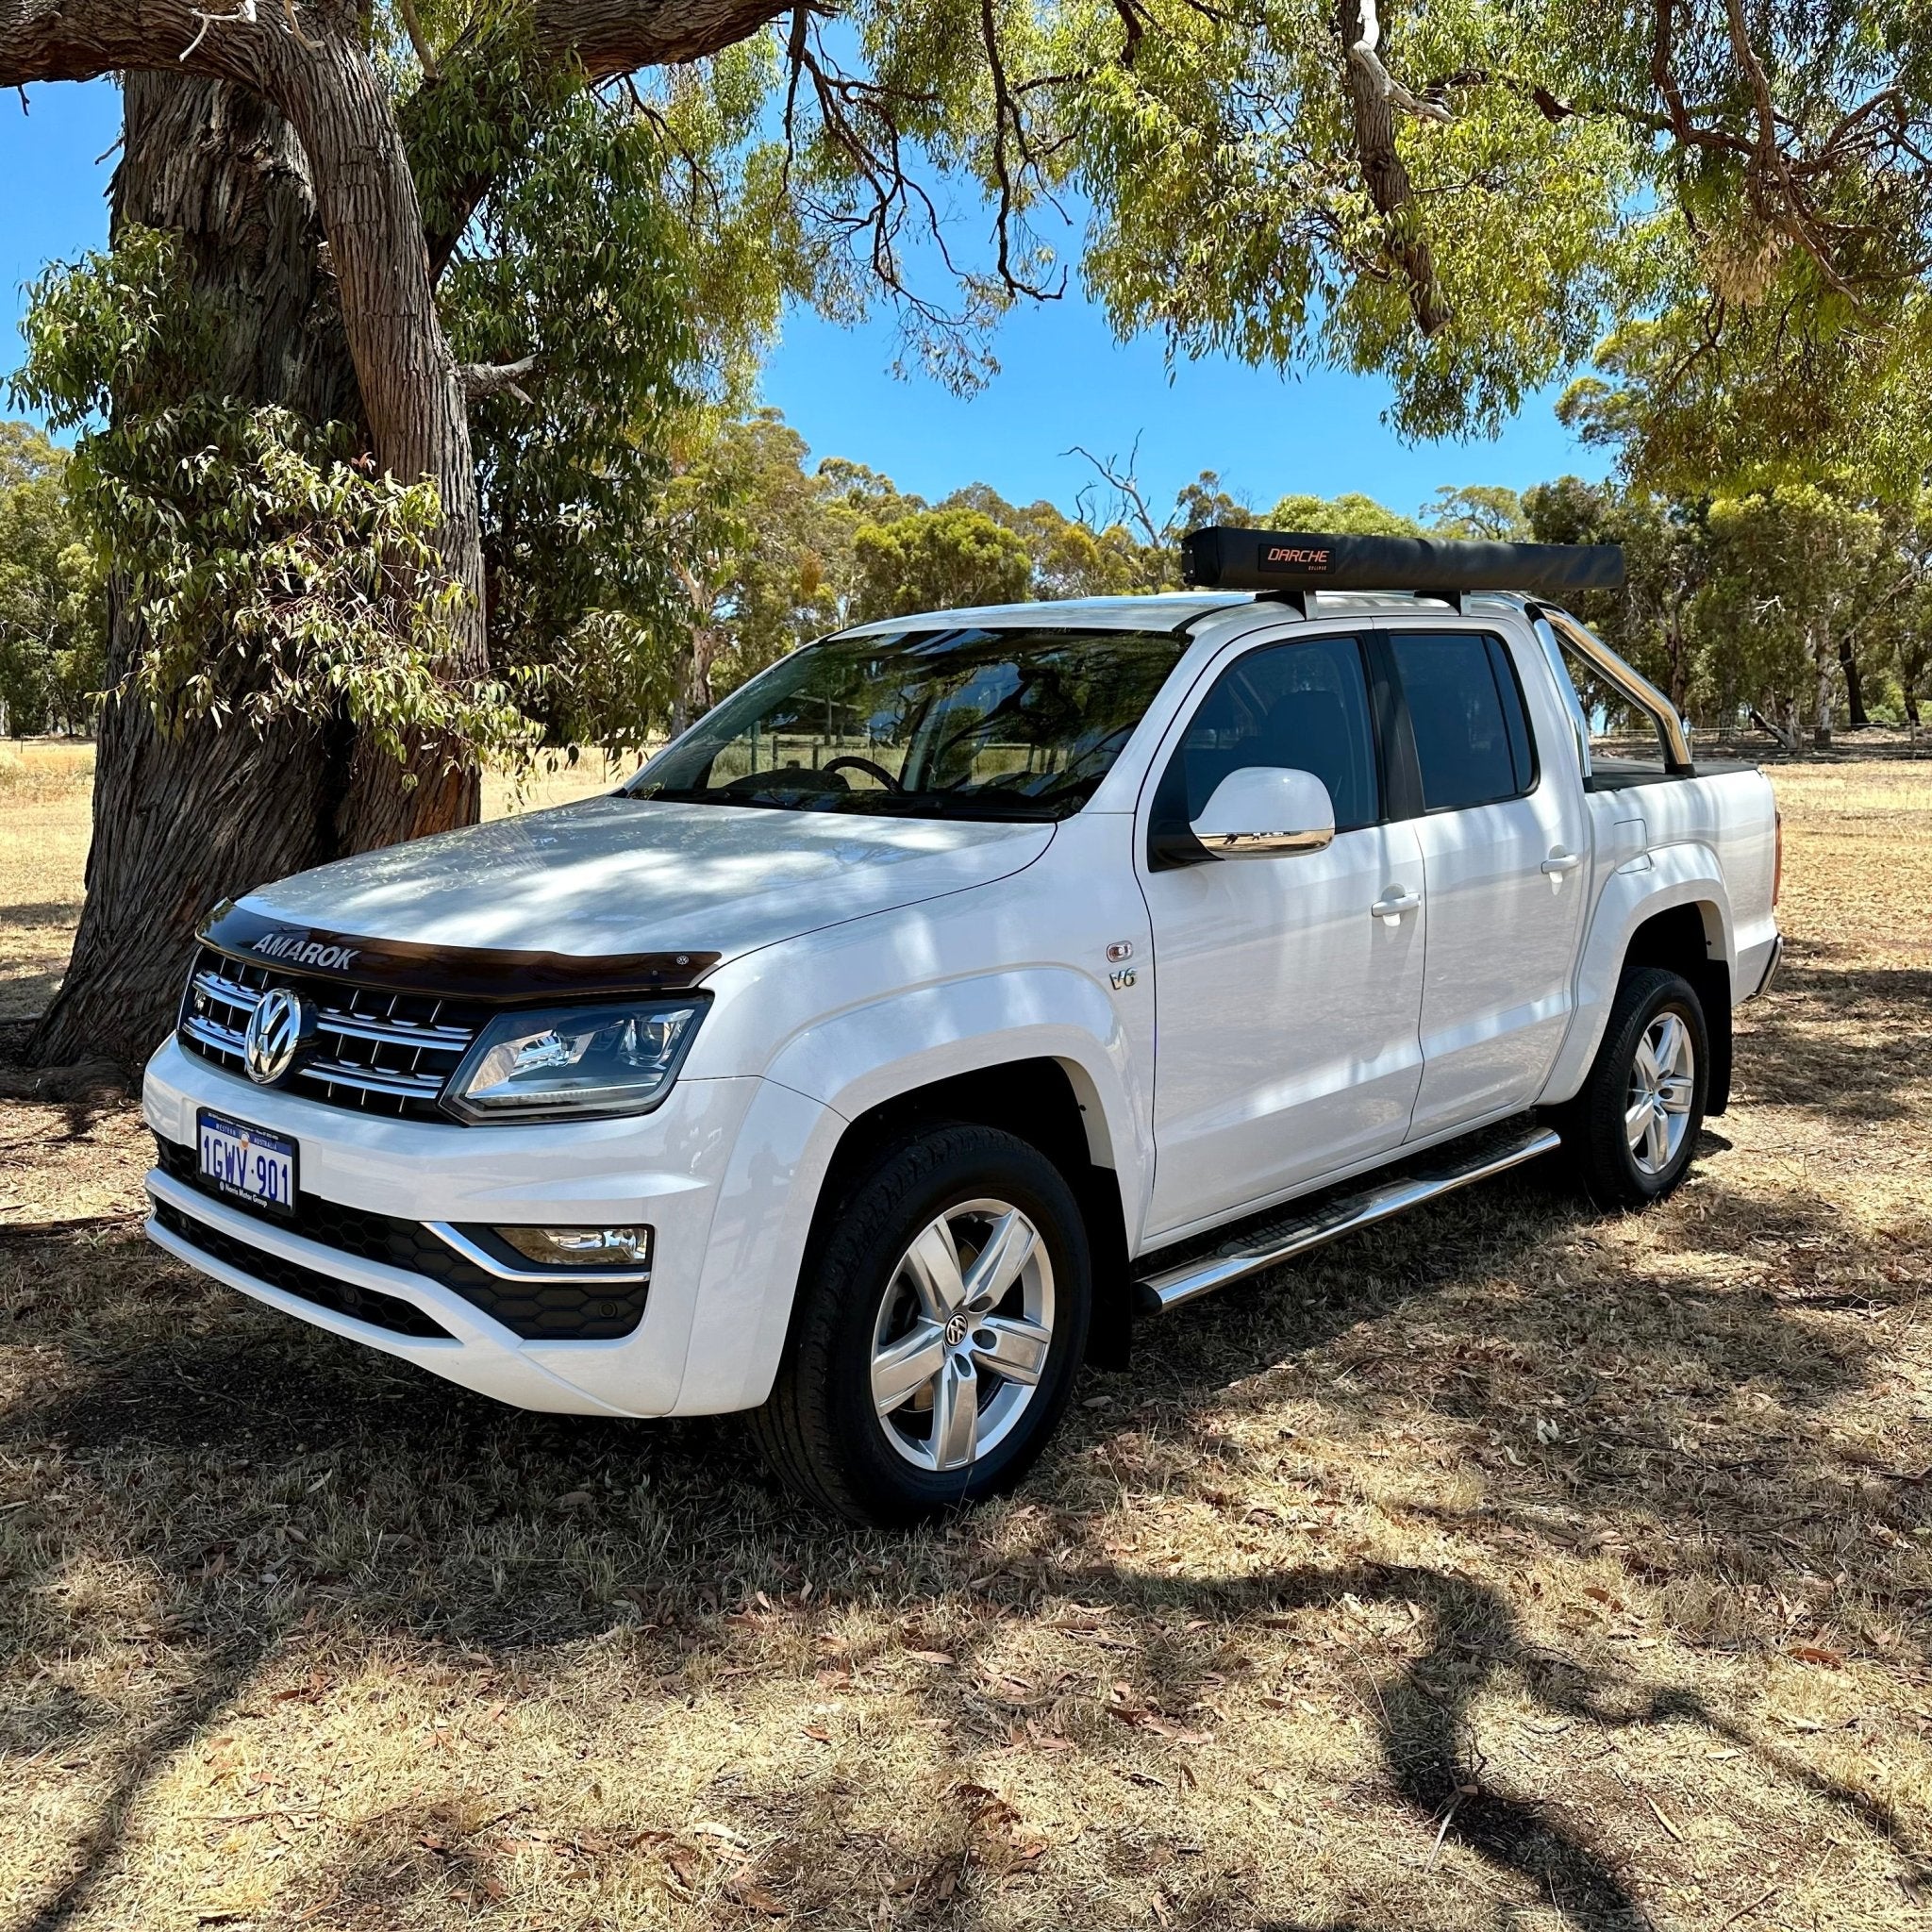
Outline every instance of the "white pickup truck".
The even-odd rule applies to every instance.
[[[747,1410],[773,1463],[812,1499],[858,1520],[902,1522],[1017,1482],[1053,1432],[1083,1359],[1123,1363],[1135,1322],[1438,1193],[1563,1146],[1600,1202],[1637,1207],[1674,1186],[1729,1087],[1732,1013],[1776,968],[1778,841],[1772,788],[1753,767],[1697,765],[1669,702],[1541,593],[1616,579],[1605,553],[1206,531],[1188,549],[1199,593],[942,612],[863,625],[799,650],[744,686],[610,794],[346,860],[253,891],[210,916],[174,1033],[146,1069],[144,1111],[158,1143],[148,1233],[175,1257],[281,1310],[524,1407],[638,1417]]]

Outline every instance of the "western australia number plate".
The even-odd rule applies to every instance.
[[[296,1191],[296,1146],[293,1141],[255,1125],[238,1122],[205,1109],[197,1115],[199,1172],[217,1191],[237,1200],[287,1216],[294,1215]]]

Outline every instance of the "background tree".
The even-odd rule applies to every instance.
[[[1079,517],[1069,517],[1049,501],[1040,500],[1023,507],[1010,504],[986,484],[974,484],[944,498],[941,508],[964,508],[978,510],[1020,538],[1032,560],[1031,594],[1042,599],[1125,595],[1158,589],[1154,566],[1144,545],[1118,520],[1099,526]]]
[[[1900,713],[1916,735],[1922,723],[1921,699],[1932,682],[1932,491],[1921,491],[1909,503],[1894,507],[1889,519],[1897,565],[1893,594],[1887,608],[1882,645],[1889,646],[1889,670],[1897,690]]]
[[[1034,562],[1023,539],[980,510],[961,506],[911,511],[882,524],[862,525],[853,539],[857,570],[851,614],[857,623],[912,611],[1024,601],[1030,592]]]
[[[1739,669],[1754,717],[1793,750],[1807,715],[1815,748],[1832,743],[1833,713],[1848,659],[1853,661],[1896,586],[1896,558],[1890,553],[1883,521],[1877,513],[1809,483],[1712,501],[1708,515],[1712,567],[1700,595],[1707,620],[1737,641]]]
[[[1677,710],[1689,716],[1699,695],[1715,703],[1715,714],[1727,724],[1735,718],[1740,690],[1736,663],[1721,647],[1703,667],[1710,681],[1698,684],[1704,642],[1694,600],[1707,569],[1707,504],[1667,499],[1613,483],[1600,485],[1567,476],[1524,491],[1521,501],[1526,533],[1537,541],[1562,543],[1616,543],[1624,548],[1627,581],[1622,591],[1585,592],[1575,613],[1669,694]]]
[[[1345,492],[1330,500],[1301,492],[1281,497],[1267,517],[1267,526],[1274,529],[1341,535],[1388,536],[1416,536],[1423,533],[1416,521],[1394,511],[1362,492]]]
[[[1504,486],[1441,486],[1419,514],[1430,531],[1452,540],[1509,541],[1528,539],[1530,528],[1518,492]]]
[[[74,527],[65,491],[66,454],[25,423],[0,423],[0,728],[20,736],[58,728],[74,731],[89,725],[105,678],[100,586],[92,557]]]
[[[813,636],[836,627],[847,604],[853,511],[805,468],[806,444],[774,410],[763,410],[745,420],[712,421],[697,425],[666,497],[658,530],[690,602],[689,630],[669,635],[672,701],[663,719],[677,731],[736,684]],[[641,742],[653,719],[640,717],[634,741]]]

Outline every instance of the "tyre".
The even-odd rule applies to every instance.
[[[1024,1476],[1064,1412],[1086,1341],[1091,1301],[1091,1263],[1081,1213],[1060,1172],[1026,1141],[990,1127],[954,1124],[924,1129],[864,1170],[818,1227],[805,1262],[786,1353],[770,1398],[752,1419],[759,1445],[778,1474],[812,1502],[852,1520],[885,1526],[903,1524],[1008,1490]]]
[[[1591,1197],[1605,1207],[1641,1207],[1668,1193],[1687,1173],[1704,1118],[1710,1059],[1706,1017],[1697,993],[1685,978],[1663,968],[1648,967],[1628,971],[1620,986],[1600,1048],[1581,1092],[1566,1110],[1562,1124],[1565,1143]]]

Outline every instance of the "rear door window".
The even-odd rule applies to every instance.
[[[1499,639],[1477,633],[1395,633],[1389,640],[1407,708],[1419,764],[1424,808],[1431,811],[1453,810],[1506,800],[1527,792],[1535,783],[1535,764],[1527,717],[1514,670]]]

